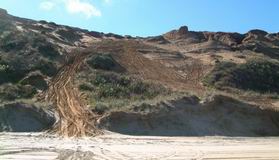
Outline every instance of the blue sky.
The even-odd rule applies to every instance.
[[[265,30],[269,32],[279,32],[279,0],[0,0],[0,8],[6,9],[10,14],[31,19],[52,21],[58,23],[87,29],[96,31],[109,32],[125,35],[141,36],[158,35],[187,24],[190,30],[201,31],[235,31],[243,33],[255,28]]]

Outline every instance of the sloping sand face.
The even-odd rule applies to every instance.
[[[185,97],[169,101],[159,103],[155,105],[144,104],[140,106],[136,106],[126,112],[121,111],[112,113],[101,121],[101,126],[102,126],[111,131],[131,135],[169,136],[230,136],[234,137],[239,136],[253,137],[262,136],[279,136],[279,112],[271,109],[261,109],[260,107],[241,102],[231,98],[219,95],[217,95],[201,103],[198,98],[193,96],[191,97]]]
[[[31,105],[20,103],[15,103],[13,104],[7,104],[3,106],[0,106],[0,132],[6,131],[9,132],[40,132],[47,129],[52,126],[52,125],[55,121],[54,115],[52,111],[44,109]]]
[[[161,102],[153,105],[149,104],[144,104],[132,107],[123,111],[114,111],[102,118],[99,125],[103,129],[123,134],[146,136],[230,136],[235,137],[240,136],[249,137],[272,136],[279,136],[279,112],[272,109],[261,109],[260,107],[245,103],[225,96],[217,95],[201,102],[196,96],[187,96],[166,101]],[[53,114],[50,114],[49,111],[33,106],[21,104],[14,104],[0,107],[0,131],[17,132],[40,132],[49,128],[53,124],[54,120]]]
[[[52,160],[56,159],[67,160],[105,160],[146,159],[183,160],[194,159],[241,159],[258,160],[262,159],[269,160],[279,159],[279,137],[259,138],[253,138],[237,137],[233,138],[223,137],[158,137],[154,136],[150,137],[146,136],[128,136],[111,133],[99,137],[83,139],[62,139],[44,135],[41,133],[0,133],[0,160],[19,160],[23,159],[34,160]]]

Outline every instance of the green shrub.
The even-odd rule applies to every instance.
[[[20,85],[8,84],[4,84],[0,86],[0,100],[3,101],[12,101],[16,99],[25,98],[32,98],[36,93],[36,89],[33,87],[29,85]]]
[[[7,18],[2,16],[0,19],[0,35],[4,32],[15,29],[15,27],[11,21],[12,20],[10,20]]]
[[[38,46],[38,50],[42,55],[51,59],[53,59],[59,56],[60,55],[56,48],[51,44],[49,43],[43,43],[45,44],[40,44],[42,45]]]
[[[40,20],[39,23],[44,24],[48,24],[48,22],[44,20]]]
[[[91,58],[86,62],[93,68],[96,69],[108,70],[112,70],[117,64],[114,59],[113,59],[111,55],[107,54],[102,54],[104,55],[98,55]]]
[[[90,84],[86,83],[84,83],[79,86],[81,90],[88,91],[92,93],[94,95],[95,99],[106,98],[110,98],[137,99],[141,99],[152,98],[162,93],[163,92],[167,92],[167,89],[160,85],[157,85],[140,81],[140,80],[130,77],[111,72],[98,72],[90,82]]]
[[[4,72],[9,69],[9,66],[4,64],[0,64],[0,72]]]
[[[26,70],[18,63],[13,63],[7,64],[9,63],[3,63],[3,61],[0,65],[1,66],[0,73],[0,84],[1,84],[5,83],[10,82],[14,83],[19,81],[19,80],[25,76],[26,72]]]
[[[33,73],[29,73],[28,76],[23,79],[19,81],[19,84],[24,85],[30,85],[37,89],[42,90],[46,90],[48,87],[48,85],[45,79],[44,80],[44,76],[39,72],[31,72]]]
[[[266,60],[259,59],[251,60],[244,64],[236,64],[228,62],[223,62],[217,65],[211,73],[207,75],[204,81],[207,85],[215,87],[221,89],[227,87],[231,87],[246,90],[250,90],[259,92],[263,93],[272,92],[279,93],[279,63]]]
[[[1,38],[0,46],[3,51],[8,52],[12,51],[16,51],[24,49],[28,42],[28,39],[25,37],[26,36],[18,31],[6,31],[5,34],[2,35]]]
[[[79,89],[83,91],[93,91],[94,89],[92,85],[87,83],[84,83],[79,85]]]
[[[77,32],[72,29],[67,29],[69,30],[58,30],[56,33],[60,35],[62,39],[63,38],[65,40],[67,40],[69,42],[74,42],[79,40],[83,37],[82,36],[76,33]]]
[[[49,22],[49,25],[51,25],[55,27],[59,26],[54,22]]]

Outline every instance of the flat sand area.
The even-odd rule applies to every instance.
[[[113,133],[108,133],[99,137],[78,139],[63,139],[41,133],[0,133],[0,160],[53,160],[57,159],[74,160],[123,160],[127,159],[152,160],[156,159],[165,160],[200,160],[204,159],[249,160],[279,160],[279,137],[206,137],[170,137],[136,136],[130,136]]]

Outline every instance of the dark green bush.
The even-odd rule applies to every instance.
[[[28,62],[32,62],[31,58],[27,60],[23,58],[20,57],[22,56],[14,56],[9,59],[5,60],[0,60],[0,84],[7,83],[16,83],[18,82],[26,76],[29,72],[38,70],[43,74],[48,76],[52,76],[56,74],[57,72],[57,67],[55,63],[48,60],[43,59],[39,60],[34,59],[34,62],[28,64]]]
[[[22,98],[32,98],[36,93],[36,89],[33,87],[29,85],[20,85],[8,84],[4,84],[0,86],[0,100],[3,101],[11,101]]]
[[[48,24],[48,22],[44,20],[40,20],[39,23],[44,24]]]
[[[53,59],[59,56],[60,55],[56,48],[51,44],[49,43],[44,42],[46,43],[40,45],[39,47],[38,45],[38,50],[42,55],[51,59]]]
[[[4,33],[2,32],[5,32],[15,29],[15,27],[9,18],[5,17],[2,16],[0,19],[0,35]]]
[[[59,26],[54,22],[49,22],[49,25],[51,25],[55,27]]]
[[[74,42],[79,40],[83,37],[81,35],[77,34],[74,30],[69,28],[68,30],[58,30],[56,33],[60,35],[62,39],[63,38],[65,40],[67,40],[69,42]]]
[[[257,91],[263,93],[270,92],[274,92],[279,93],[279,65],[277,62],[273,62],[266,60],[256,59],[258,60],[251,60],[244,64],[236,64],[228,62],[223,62],[217,65],[211,73],[207,75],[204,81],[207,85],[215,87],[221,89],[227,87],[231,87],[246,90],[250,90]]]
[[[48,85],[45,79],[44,80],[44,76],[39,72],[33,72],[30,74],[22,80],[20,82],[21,85],[30,85],[37,89],[42,90],[46,90],[48,87]]]
[[[43,59],[38,62],[40,63],[38,63],[34,66],[33,70],[40,70],[42,74],[43,73],[45,75],[52,77],[53,76],[57,73],[58,69],[58,68],[54,62],[53,61],[43,60]]]
[[[112,70],[115,67],[117,63],[115,61],[112,57],[112,56],[108,54],[104,54],[102,55],[98,55],[91,58],[86,62],[93,68],[96,69],[108,70]]]
[[[26,36],[25,38],[25,34],[23,34],[17,31],[6,31],[6,33],[5,35],[1,37],[0,46],[1,50],[6,51],[4,52],[16,51],[24,49],[28,42],[28,40]]]
[[[83,91],[93,91],[94,89],[92,85],[87,83],[84,83],[79,85],[79,89]]]
[[[19,64],[21,63],[14,63],[0,62],[0,66],[2,66],[0,70],[0,84],[1,84],[5,83],[10,82],[14,83],[19,81],[20,79],[24,77],[27,72],[24,67]]]
[[[30,72],[40,70],[43,75],[52,76],[56,74],[59,63],[63,61],[62,57],[58,51],[57,46],[47,41],[47,39],[39,34],[32,32],[21,32],[14,30],[8,30],[0,36],[0,85],[4,83],[17,83],[23,78]]]

